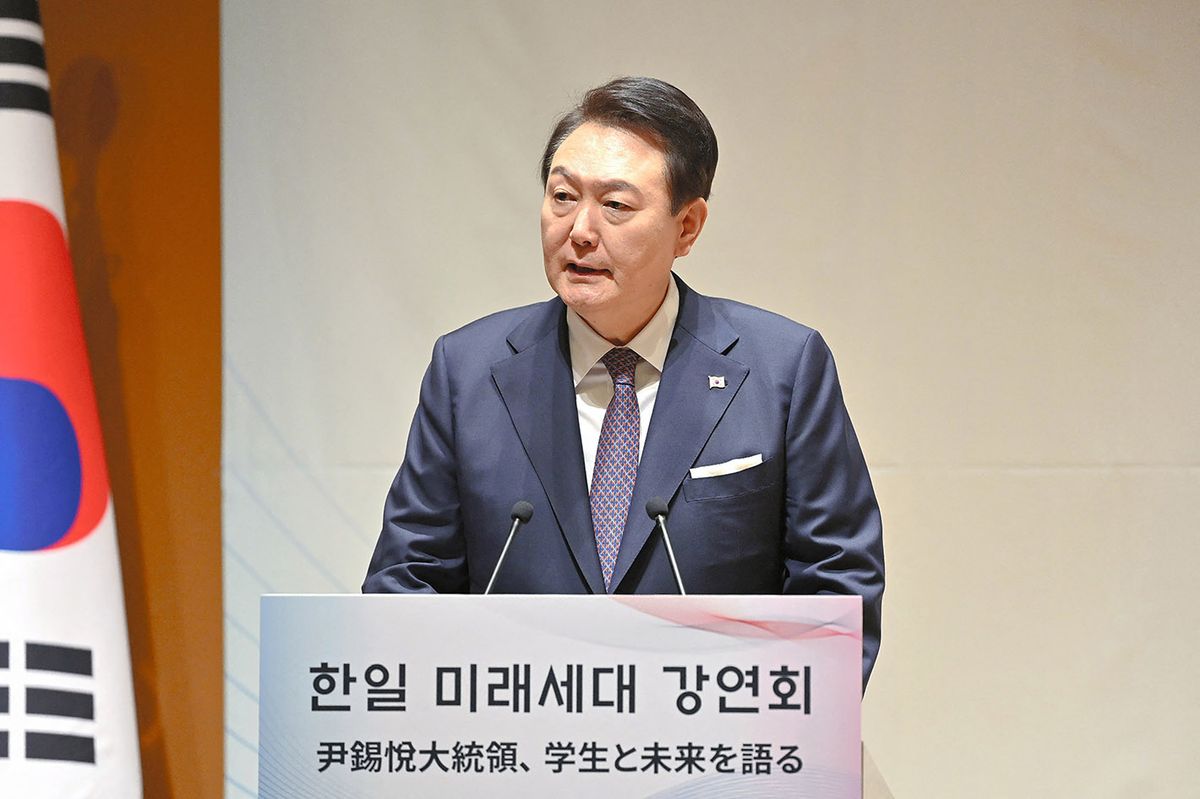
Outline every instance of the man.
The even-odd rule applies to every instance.
[[[833,593],[862,595],[864,602],[864,685],[878,652],[883,571],[880,516],[861,451],[845,409],[831,355],[818,332],[743,303],[700,296],[672,274],[674,259],[687,255],[704,227],[717,155],[716,137],[702,111],[678,88],[650,78],[620,78],[593,90],[556,125],[544,152],[541,226],[545,272],[556,299],[488,316],[438,340],[423,385],[404,460],[386,501],[382,532],[362,589],[367,592],[481,592],[498,562],[514,501],[527,500],[535,511],[513,542],[494,590],[517,593],[676,593],[665,545],[644,507],[654,496],[669,500],[671,537],[688,593]]]

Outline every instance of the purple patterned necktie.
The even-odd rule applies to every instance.
[[[601,359],[613,379],[614,393],[605,413],[598,443],[590,493],[590,506],[598,553],[606,588],[611,582],[634,488],[637,473],[640,435],[640,412],[634,384],[635,369],[640,358],[634,351],[624,348],[614,348]]]

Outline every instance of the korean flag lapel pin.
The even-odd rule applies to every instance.
[[[724,375],[708,375],[708,385],[709,389],[724,389],[726,386],[726,380]]]

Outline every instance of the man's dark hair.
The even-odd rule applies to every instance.
[[[674,215],[686,203],[698,197],[708,199],[718,159],[717,141],[709,121],[700,109],[683,91],[661,80],[645,77],[620,77],[587,92],[580,103],[557,122],[546,145],[542,160],[541,173],[543,185],[547,182],[554,155],[565,139],[580,126],[589,122],[624,129],[644,137],[664,152],[667,172],[666,180]]]

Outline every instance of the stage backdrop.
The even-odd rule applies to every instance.
[[[259,593],[358,590],[435,337],[487,312],[548,297],[540,260],[538,158],[552,119],[586,88],[623,73],[656,75],[684,87],[710,115],[722,148],[707,230],[679,270],[697,290],[759,304],[820,328],[832,347],[883,509],[888,566],[883,648],[865,703],[864,737],[897,797],[1181,796],[1195,789],[1192,753],[1200,696],[1194,676],[1200,608],[1194,600],[1200,502],[1200,224],[1200,46],[1200,8],[1191,2],[970,4],[945,0],[890,5],[864,2],[406,3],[223,3],[224,485],[228,796],[255,785],[257,612]]]

